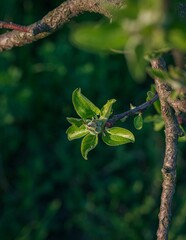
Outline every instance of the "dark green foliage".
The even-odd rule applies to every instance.
[[[69,125],[66,120],[66,116],[75,116],[71,101],[71,94],[75,88],[80,87],[97,106],[101,106],[107,99],[114,98],[118,100],[114,107],[115,112],[127,111],[131,102],[135,105],[142,103],[152,81],[148,79],[146,83],[137,84],[131,77],[127,70],[126,63],[122,55],[96,55],[84,52],[75,48],[68,40],[70,22],[62,30],[45,40],[0,54],[0,204],[1,208],[0,223],[0,240],[59,240],[63,239],[90,240],[100,239],[113,240],[142,240],[154,239],[157,226],[157,219],[161,186],[161,170],[163,155],[163,134],[159,131],[154,133],[151,124],[144,124],[142,131],[135,130],[133,125],[128,119],[120,126],[133,130],[137,143],[111,148],[102,143],[89,155],[90,161],[83,161],[79,149],[80,145],[76,142],[68,142],[65,132]],[[60,1],[0,0],[0,12],[1,20],[10,20],[22,24],[38,20],[48,11],[58,5]],[[186,164],[185,159],[186,152],[184,143],[181,143],[179,152],[177,189],[174,202],[173,211],[174,216],[170,235],[170,239],[186,239],[185,220],[185,199],[186,193],[185,186],[186,182],[185,173]],[[96,20],[100,16],[87,14],[73,20],[73,21]]]

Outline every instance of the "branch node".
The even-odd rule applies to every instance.
[[[38,22],[34,28],[33,29],[33,35],[35,36],[41,33],[48,32],[46,33],[51,33],[52,32],[52,28],[47,24],[43,22],[42,24],[42,22]]]

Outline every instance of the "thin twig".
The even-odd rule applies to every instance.
[[[149,107],[157,100],[158,100],[158,95],[156,92],[154,96],[151,100],[147,101],[144,103],[132,109],[120,114],[115,115],[107,121],[106,126],[107,127],[111,127],[118,121],[126,117],[128,117],[134,115],[138,113],[141,113]]]
[[[20,25],[10,22],[8,22],[0,21],[0,28],[6,29],[10,29],[19,31],[24,32],[29,32],[29,31],[28,27]]]

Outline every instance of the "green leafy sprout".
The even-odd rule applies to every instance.
[[[80,118],[75,118],[71,117],[67,118],[68,122],[72,125],[66,131],[69,141],[83,137],[81,144],[81,153],[84,159],[88,160],[88,153],[96,147],[98,143],[98,135],[101,134],[103,142],[110,146],[116,146],[132,142],[132,144],[135,140],[133,133],[128,130],[124,128],[118,127],[107,127],[107,122],[112,113],[112,107],[116,100],[112,99],[108,100],[106,104],[101,108],[101,110],[97,107],[88,99],[81,93],[81,89],[79,87],[73,91],[72,98],[73,105],[75,110]]]

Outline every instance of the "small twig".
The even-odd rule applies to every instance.
[[[158,101],[158,94],[156,93],[152,99],[132,109],[120,114],[115,115],[106,122],[106,127],[111,127],[118,121],[126,117],[128,117],[142,112],[152,105],[157,99]]]
[[[8,22],[0,21],[0,28],[6,29],[10,29],[19,31],[24,32],[30,32],[28,28],[28,27],[20,25],[10,22]]]

